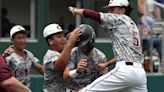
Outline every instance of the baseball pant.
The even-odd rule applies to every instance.
[[[133,62],[132,64],[127,65],[125,61],[119,61],[121,62],[117,62],[115,68],[108,73],[100,77],[93,82],[91,84],[84,88],[80,91],[78,92],[120,92],[118,91],[125,92],[148,92],[147,87],[147,83],[146,74],[142,66],[142,64]]]

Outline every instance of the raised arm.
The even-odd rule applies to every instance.
[[[64,70],[66,66],[68,63],[70,56],[71,51],[74,46],[74,44],[76,41],[79,35],[81,35],[81,33],[80,28],[75,28],[77,29],[73,29],[75,30],[71,33],[67,43],[63,50],[61,54],[54,64],[55,64],[54,67],[55,65],[55,70],[60,70],[58,71]]]
[[[82,16],[86,16],[84,17],[90,18],[100,23],[101,23],[100,16],[101,15],[97,12],[92,10],[87,9],[83,9],[72,7],[67,8],[70,9],[68,10],[74,14],[78,14]]]

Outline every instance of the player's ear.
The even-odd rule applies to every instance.
[[[10,39],[12,44],[14,43],[14,38],[12,38]]]
[[[53,40],[52,39],[48,39],[48,42],[51,46],[53,44]]]

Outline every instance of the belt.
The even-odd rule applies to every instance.
[[[126,65],[133,65],[133,62],[125,62]]]
[[[116,64],[116,66],[127,66],[128,65],[136,67],[143,67],[141,63],[133,62],[128,62],[122,61],[118,61]]]

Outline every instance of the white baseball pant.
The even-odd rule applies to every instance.
[[[147,87],[147,81],[146,74],[143,67],[142,68],[142,64],[133,62],[133,65],[126,65],[125,61],[119,61],[121,62],[117,62],[115,68],[108,73],[100,77],[93,82],[89,85],[78,92],[120,92],[118,91],[125,92],[148,92]]]

